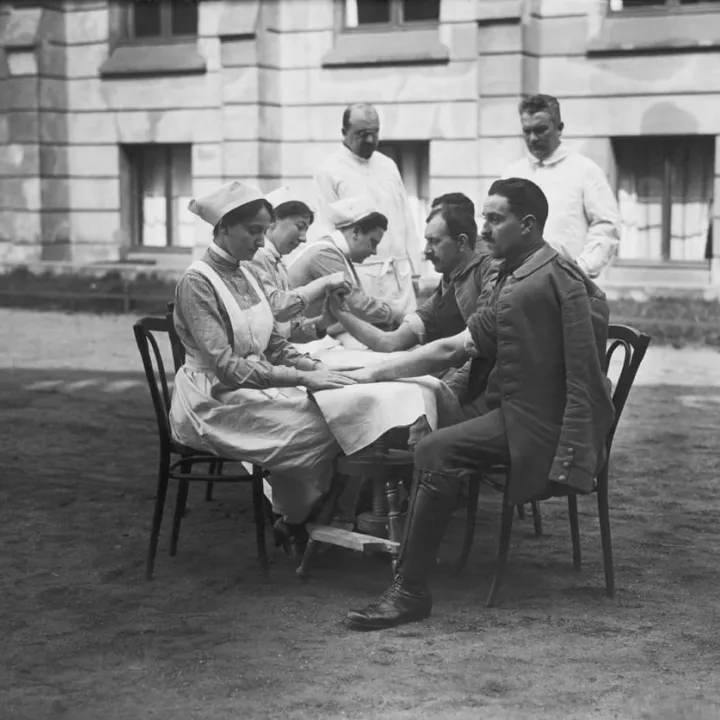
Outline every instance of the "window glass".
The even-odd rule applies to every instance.
[[[702,261],[710,256],[713,196],[714,154],[714,137],[683,137],[619,138],[613,142],[618,173],[618,201],[621,218],[620,258],[633,259],[684,261]]]
[[[157,2],[152,2],[142,1],[134,3],[133,10],[133,33],[135,37],[155,37],[161,35],[161,5]]]
[[[196,35],[198,28],[198,6],[196,0],[176,0],[171,7],[171,35]]]
[[[403,0],[403,22],[430,21],[438,21],[440,13],[440,0]]]

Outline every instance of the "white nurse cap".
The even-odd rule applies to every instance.
[[[214,191],[204,196],[191,199],[188,205],[189,210],[214,227],[229,212],[253,201],[266,198],[258,188],[239,181],[233,181],[224,184]]]

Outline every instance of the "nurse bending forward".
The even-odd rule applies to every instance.
[[[288,525],[302,525],[330,488],[334,459],[341,450],[307,390],[339,388],[354,381],[328,369],[320,362],[298,352],[278,332],[269,303],[247,263],[263,244],[264,233],[273,220],[271,207],[259,190],[239,182],[228,183],[203,198],[192,199],[188,209],[213,226],[214,240],[202,259],[191,264],[178,283],[175,299],[174,325],[186,352],[186,362],[177,374],[170,415],[172,432],[177,441],[192,448],[258,464],[271,471],[274,509]]]

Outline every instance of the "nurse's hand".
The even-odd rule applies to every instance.
[[[309,391],[316,391],[330,389],[335,389],[355,384],[356,380],[352,379],[345,373],[341,373],[325,369],[319,369],[321,370],[305,371],[299,373],[299,385],[306,387]]]
[[[328,312],[332,317],[337,318],[339,317],[340,313],[345,312],[345,313],[349,312],[349,308],[345,300],[346,294],[343,290],[339,290],[327,294],[324,306],[324,312]]]
[[[330,292],[335,291],[342,291],[346,293],[351,290],[351,283],[348,281],[344,272],[340,271],[327,276],[325,277],[326,285],[326,291]]]

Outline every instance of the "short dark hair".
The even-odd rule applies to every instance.
[[[474,204],[471,200],[461,193],[450,193],[434,200],[429,214],[426,220],[428,222],[437,215],[441,215],[446,225],[449,234],[452,239],[458,241],[461,234],[466,234],[468,245],[472,250],[475,246],[478,234]],[[460,199],[459,203],[442,200],[442,198],[449,198]]]
[[[370,233],[374,230],[379,229],[386,231],[388,227],[388,220],[386,216],[379,212],[373,212],[352,225],[364,234]]]
[[[309,219],[309,224],[312,224],[314,220],[314,214],[308,205],[300,201],[291,201],[283,203],[274,208],[274,216],[276,220],[281,220],[289,217],[300,216]]]
[[[545,195],[538,185],[531,181],[523,178],[508,178],[494,181],[489,190],[488,195],[498,195],[504,197],[508,202],[511,211],[516,217],[521,218],[529,214],[534,216],[541,232],[544,228],[548,214],[548,203]]]
[[[519,112],[521,115],[525,113],[534,114],[538,112],[547,112],[555,121],[558,126],[562,123],[559,101],[554,96],[543,94],[535,94],[526,97],[521,100],[518,107]]]
[[[461,205],[459,206],[467,205],[471,212],[475,215],[475,206],[472,200],[464,194],[459,192],[450,192],[437,197],[432,200],[431,209],[443,204],[454,205]]]
[[[226,228],[245,223],[253,219],[263,208],[267,209],[270,215],[271,219],[274,219],[274,212],[271,204],[265,198],[260,198],[249,202],[231,210],[224,215],[213,228],[213,236],[217,237],[221,228]]]
[[[360,102],[358,103],[352,103],[345,108],[342,118],[342,128],[345,132],[349,129],[351,122],[351,115],[354,110],[361,109],[371,110],[376,113],[378,113],[372,104],[364,102]]]

